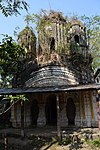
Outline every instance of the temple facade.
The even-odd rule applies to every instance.
[[[36,37],[32,30],[28,27],[19,33],[18,40],[19,44],[26,49],[26,58],[22,60],[19,68],[19,72],[16,73],[13,80],[13,87],[16,88],[39,89],[40,87],[41,91],[31,92],[29,91],[26,95],[29,100],[24,102],[24,127],[34,126],[57,125],[58,116],[60,121],[61,127],[73,126],[80,127],[98,127],[97,102],[97,91],[92,86],[95,82],[94,80],[93,71],[91,66],[92,58],[89,51],[87,33],[86,29],[82,22],[76,19],[73,19],[69,21],[59,12],[51,12],[47,15],[44,15],[40,21],[41,27],[38,32],[38,45],[36,49]],[[11,114],[11,120],[13,127],[21,127],[21,106],[19,102],[12,107]],[[58,109],[59,105],[59,114],[57,116]]]

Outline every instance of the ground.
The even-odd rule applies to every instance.
[[[25,129],[25,136],[23,139],[21,136],[21,130],[19,129],[12,129],[14,128],[8,129],[1,129],[0,132],[0,150],[5,150],[7,145],[9,150],[74,150],[78,149],[85,150],[93,150],[91,149],[99,150],[100,148],[100,147],[98,148],[92,146],[92,148],[86,141],[90,140],[99,139],[100,139],[100,130],[97,128],[87,128],[81,129],[77,128],[73,129],[69,128],[65,129],[62,129],[62,141],[60,141],[58,142],[57,136],[57,132],[56,127],[49,127],[37,128],[36,127],[29,129]],[[8,143],[8,145],[4,144],[4,133],[8,134],[7,135]],[[74,138],[77,137],[77,139]]]

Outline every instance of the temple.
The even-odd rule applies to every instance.
[[[26,53],[26,57],[22,59],[20,65],[19,70],[14,76],[12,86],[13,86],[12,91],[8,90],[8,94],[26,94],[28,101],[25,101],[23,105],[24,119],[24,126],[28,127],[32,126],[59,125],[62,127],[72,126],[81,127],[98,127],[98,110],[97,112],[98,89],[100,89],[100,85],[95,83],[93,71],[91,66],[92,62],[92,58],[89,51],[87,33],[86,28],[82,22],[76,19],[73,19],[69,21],[59,12],[51,12],[47,15],[44,15],[40,23],[41,25],[38,32],[38,39],[36,39],[36,36],[31,29],[32,28],[27,27],[19,33],[18,38],[18,43],[25,48]],[[20,102],[14,105],[11,110],[11,118],[10,118],[13,127],[21,127],[21,112],[22,110]],[[2,89],[1,94],[5,93]]]

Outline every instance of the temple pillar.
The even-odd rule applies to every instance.
[[[39,104],[39,113],[37,121],[37,126],[45,126],[46,125],[46,121],[45,110],[45,104]]]
[[[30,113],[31,113],[30,107],[30,103],[26,102],[25,101],[25,105],[23,106],[25,106],[24,111],[24,126],[27,127],[31,125],[31,120],[30,115],[31,117]]]
[[[12,122],[12,126],[15,127],[17,126],[17,122],[16,124],[17,120],[17,115],[16,117],[17,113],[17,108],[16,110],[17,106],[14,104],[11,109],[11,116],[10,121]]]
[[[61,125],[61,127],[66,127],[68,123],[68,120],[66,114],[66,103],[63,103],[61,107],[62,109],[60,113]]]
[[[59,140],[61,140],[61,126],[60,113],[60,106],[59,102],[60,100],[59,99],[59,95],[57,93],[56,97],[57,109],[57,135]]]
[[[98,127],[100,131],[100,101],[98,97],[97,99],[97,109],[98,121]]]

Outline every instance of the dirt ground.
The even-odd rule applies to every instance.
[[[19,129],[12,129],[14,128],[8,129],[0,129],[0,150],[99,150],[100,148],[92,147],[88,144],[86,142],[86,138],[90,140],[93,140],[99,138],[100,140],[100,131],[98,128],[94,128],[74,129],[62,129],[61,133],[63,142],[58,142],[57,136],[57,132],[56,127],[42,127],[44,128],[39,128],[25,129],[25,136],[23,139],[21,136],[21,130]],[[7,134],[8,144],[6,145],[4,141],[3,134],[5,133]],[[74,137],[78,137],[78,141],[77,139],[73,139]],[[69,143],[68,139],[72,140]],[[67,143],[65,142],[67,141]]]

